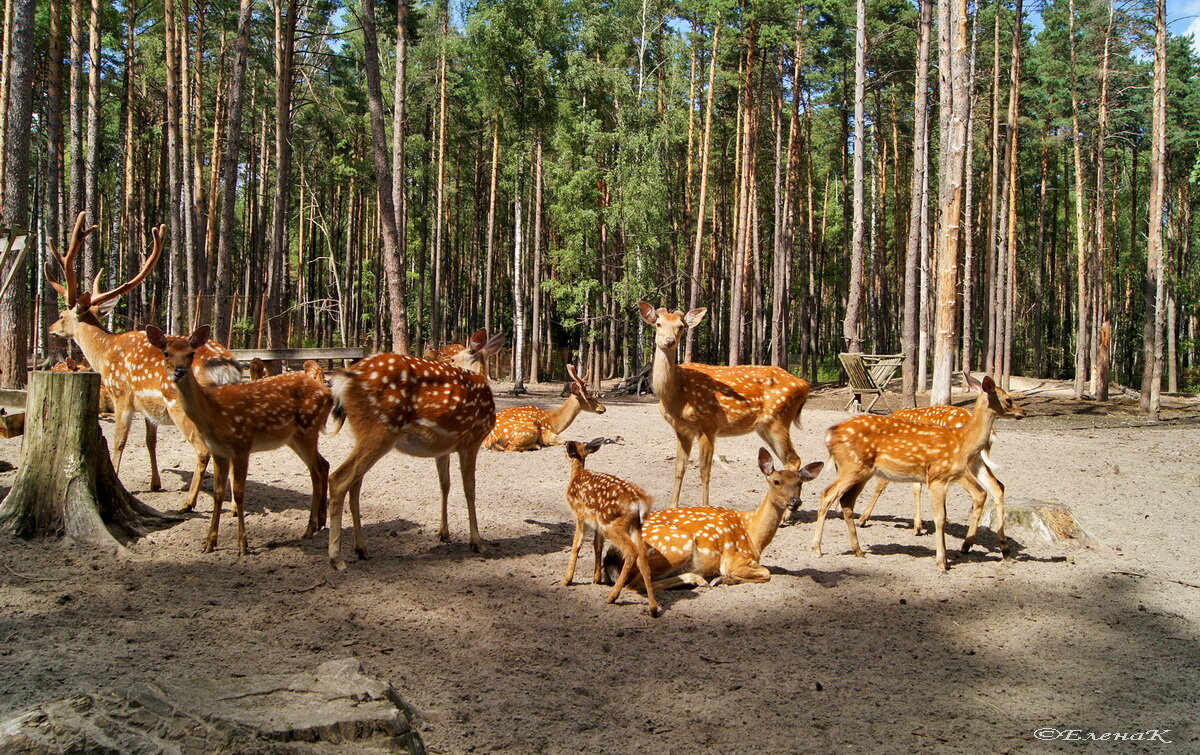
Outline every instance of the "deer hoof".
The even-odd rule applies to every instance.
[[[356,554],[360,560],[368,560],[369,556],[366,549],[365,548],[356,548]]]
[[[653,618],[657,618],[661,616],[661,608],[657,605],[653,605],[648,608],[649,615]]]
[[[481,553],[483,550],[483,546],[482,542],[474,542],[474,541],[470,543],[470,551],[477,553]]]
[[[347,566],[346,562],[340,559],[330,559],[330,563],[333,568],[338,571],[346,571],[348,567]]]

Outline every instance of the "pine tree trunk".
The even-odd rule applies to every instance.
[[[290,178],[292,152],[291,141],[294,52],[298,10],[298,0],[288,0],[279,4],[278,8],[286,13],[285,17],[276,17],[276,46],[275,143],[275,179],[266,313],[268,342],[268,348],[286,348],[285,287],[288,236],[287,232],[292,184]]]
[[[1020,156],[1018,147],[1020,86],[1022,60],[1023,0],[1015,0],[1014,23],[1010,68],[1010,85],[1008,107],[1008,140],[1006,165],[1008,170],[1006,185],[1007,196],[1006,205],[1006,260],[997,262],[1003,265],[1002,337],[999,341],[1000,353],[997,363],[999,376],[998,382],[1004,389],[1008,389],[1011,370],[1013,331],[1015,323],[1015,302],[1017,245],[1018,241],[1017,224],[1018,177]]]
[[[1083,398],[1087,390],[1090,351],[1090,287],[1088,238],[1085,222],[1086,215],[1080,122],[1079,117],[1080,106],[1077,88],[1074,0],[1069,0],[1068,8],[1071,91],[1072,142],[1076,255],[1076,326],[1074,395],[1077,400]]]
[[[493,122],[489,188],[488,193],[488,204],[484,270],[485,274],[484,291],[484,327],[490,334],[493,330],[493,311],[494,305],[493,288],[495,236],[495,222],[496,218],[500,151],[500,113],[496,113]]]
[[[862,322],[864,247],[865,224],[864,219],[865,99],[866,66],[865,62],[866,44],[866,0],[856,0],[855,82],[854,97],[853,215],[848,295],[843,330],[843,338],[848,352],[860,352],[862,347]]]
[[[1108,341],[1101,341],[1100,334],[1103,328],[1111,328],[1108,315],[1109,303],[1103,293],[1102,273],[1108,253],[1108,238],[1106,222],[1107,207],[1106,202],[1106,148],[1108,135],[1110,71],[1110,59],[1115,11],[1115,5],[1110,1],[1108,22],[1105,28],[1100,76],[1100,97],[1097,107],[1096,172],[1096,193],[1093,219],[1094,223],[1095,245],[1093,251],[1093,262],[1090,278],[1091,293],[1090,297],[1093,310],[1091,342],[1092,356],[1092,372],[1091,391],[1097,400],[1106,401],[1108,396],[1110,353]]]
[[[251,15],[253,0],[240,0],[233,76],[227,97],[229,110],[226,126],[225,148],[221,168],[221,194],[214,298],[216,319],[216,338],[222,343],[231,344],[233,318],[230,300],[237,197],[238,173],[244,102]]]
[[[1163,330],[1165,322],[1165,288],[1163,234],[1163,213],[1165,194],[1166,108],[1166,37],[1165,0],[1157,0],[1151,138],[1149,210],[1144,326],[1143,369],[1140,408],[1156,420],[1160,407],[1163,359]]]
[[[29,228],[29,180],[33,94],[33,78],[36,58],[34,47],[35,0],[14,0],[11,55],[8,85],[8,100],[4,162],[3,220],[11,227]],[[26,265],[21,265],[13,281],[11,290],[0,300],[0,386],[18,388],[25,385],[28,356],[28,332],[29,314]]]
[[[714,106],[720,23],[713,26],[713,35],[710,57],[707,89],[708,93],[705,109],[703,132],[701,138],[701,153],[698,197],[696,207],[696,228],[693,240],[693,251],[689,287],[688,311],[699,307],[705,219],[707,207],[708,182],[712,135],[712,119]],[[689,328],[685,338],[684,361],[690,362],[695,360],[696,329]]]
[[[927,228],[926,220],[928,211],[923,190],[929,170],[928,147],[928,109],[927,100],[933,0],[919,0],[919,34],[915,88],[912,180],[910,186],[909,226],[905,250],[902,349],[904,356],[903,379],[903,406],[908,407],[916,406],[917,375],[918,369],[919,280],[921,264],[922,230]]]
[[[534,162],[534,203],[533,207],[532,270],[530,286],[532,300],[530,361],[529,378],[531,382],[539,382],[541,378],[541,368],[540,359],[542,346],[541,329],[540,324],[542,319],[541,300],[542,250],[543,220],[542,216],[543,198],[543,136],[540,127],[536,135]]]
[[[383,109],[377,35],[374,13],[374,0],[364,0],[360,6],[363,29],[373,152],[376,174],[376,184],[383,244],[383,264],[391,328],[391,350],[400,354],[408,354],[410,350],[403,275],[406,265],[400,245],[394,201],[392,165],[389,155]]]

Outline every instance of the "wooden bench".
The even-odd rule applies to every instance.
[[[853,396],[846,406],[847,411],[857,403],[858,411],[870,412],[875,403],[881,399],[890,410],[885,393],[888,384],[903,364],[904,354],[878,354],[840,353],[839,361],[846,374]],[[862,396],[874,394],[874,397],[864,410],[862,406]]]
[[[278,363],[301,362],[308,360],[325,361],[343,360],[343,362],[359,360],[366,356],[366,351],[360,347],[329,347],[325,348],[267,349],[230,349],[236,359],[242,362],[248,362],[257,358],[267,363],[272,373],[276,372]]]
[[[21,436],[24,431],[25,408],[26,402],[26,391],[13,389],[0,389],[0,438],[11,438]]]

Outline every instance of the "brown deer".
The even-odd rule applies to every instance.
[[[327,498],[328,463],[318,451],[319,436],[331,410],[333,401],[329,388],[304,372],[282,374],[246,383],[211,387],[200,385],[192,371],[196,351],[209,341],[210,328],[204,325],[186,338],[167,336],[157,328],[148,325],[146,332],[151,344],[163,354],[178,391],[179,402],[210,450],[214,460],[214,507],[203,552],[212,552],[217,543],[221,509],[230,472],[238,527],[238,553],[243,556],[247,551],[244,517],[244,494],[250,454],[288,445],[309,468],[312,484],[309,529],[314,530],[324,521]]]
[[[824,467],[824,462],[811,462],[798,471],[775,469],[770,452],[765,448],[759,448],[758,465],[767,480],[767,490],[757,509],[750,512],[714,507],[680,507],[653,512],[643,521],[642,536],[647,548],[654,589],[666,589],[685,584],[700,586],[715,580],[730,585],[748,582],[768,582],[772,574],[760,564],[763,553],[772,541],[786,512],[797,510],[801,504],[800,494],[803,483],[816,478]],[[605,561],[605,569],[609,576],[622,561],[619,555],[611,550]],[[630,586],[643,592],[644,585],[635,580]]]
[[[656,349],[652,372],[652,385],[662,414],[674,430],[677,438],[675,476],[670,505],[676,507],[693,441],[699,440],[699,461],[703,505],[709,505],[709,484],[716,437],[743,435],[754,429],[787,468],[796,471],[802,463],[792,444],[789,427],[800,422],[800,413],[808,397],[809,383],[780,368],[771,366],[713,366],[694,363],[677,364],[677,350],[686,329],[696,327],[704,317],[707,308],[694,309],[686,314],[652,306],[644,301],[638,303],[642,318],[655,328]]]
[[[196,504],[209,454],[201,438],[179,404],[175,385],[168,377],[162,354],[150,344],[144,331],[132,331],[116,334],[105,329],[100,320],[116,306],[120,296],[136,288],[149,275],[162,253],[166,226],[154,228],[152,252],[132,279],[107,292],[101,292],[98,287],[102,272],[96,276],[91,293],[78,290],[73,263],[87,236],[96,228],[84,228],[85,212],[77,217],[67,254],[61,255],[52,248],[51,253],[61,269],[66,284],[58,282],[51,264],[46,265],[47,280],[64,299],[67,307],[50,327],[50,334],[75,341],[100,377],[111,397],[116,422],[113,455],[114,468],[119,473],[131,421],[135,411],[142,411],[146,424],[146,442],[151,464],[151,490],[160,490],[161,484],[156,455],[157,428],[158,424],[175,424],[194,447],[197,459],[184,510],[191,511]],[[193,368],[197,380],[203,384],[225,384],[241,382],[241,370],[233,356],[214,340],[198,348]]]
[[[269,376],[270,371],[265,361],[260,358],[256,357],[250,360],[248,368],[248,376],[251,381],[255,381],[260,380]]]
[[[623,566],[605,603],[613,603],[627,584],[635,563],[639,570],[648,599],[648,611],[653,618],[659,616],[659,607],[654,595],[654,586],[647,557],[647,549],[642,537],[643,521],[651,512],[652,497],[640,487],[611,475],[591,472],[585,468],[586,458],[608,441],[604,438],[598,438],[586,443],[571,440],[565,444],[570,469],[566,498],[575,518],[575,530],[568,564],[562,585],[570,585],[573,580],[585,530],[589,526],[593,529],[595,557],[593,583],[601,583],[603,542],[608,539],[621,554]]]
[[[567,398],[558,409],[547,410],[534,406],[524,406],[508,408],[498,413],[494,428],[482,444],[491,450],[502,451],[527,451],[549,446],[562,445],[565,441],[559,436],[577,417],[582,411],[598,414],[605,414],[606,408],[591,395],[584,380],[577,373],[574,365],[568,364],[567,369],[571,381],[564,386],[563,394]]]
[[[996,386],[986,375],[981,383],[971,378],[970,384],[979,390],[970,421],[961,428],[949,428],[884,416],[862,415],[847,420],[831,428],[826,435],[826,444],[838,470],[838,477],[823,493],[817,516],[812,545],[813,555],[820,556],[824,519],[829,508],[836,500],[840,503],[853,551],[859,558],[864,555],[858,541],[853,515],[854,504],[872,475],[892,480],[925,483],[930,489],[934,515],[938,569],[948,570],[944,538],[946,489],[949,484],[959,482],[971,495],[973,502],[972,518],[962,549],[965,554],[973,544],[987,494],[979,484],[976,474],[982,463],[981,454],[989,444],[995,419],[1002,417],[1022,418],[1025,412],[1008,393]],[[999,532],[1001,551],[1008,545]]]
[[[891,417],[956,429],[964,427],[971,420],[972,412],[964,407],[945,405],[936,405],[893,411]],[[1005,542],[1003,517],[1005,510],[1005,487],[994,474],[995,466],[989,455],[994,434],[980,453],[975,474],[981,484],[996,501],[999,514],[998,535],[1001,542]],[[879,498],[889,484],[888,478],[880,477],[867,508],[863,511],[858,520],[858,527],[866,527]],[[913,483],[914,505],[913,530],[915,535],[922,535],[923,527],[920,511],[921,505],[921,483]],[[964,372],[967,385],[971,385],[972,378]],[[1001,553],[1007,556],[1006,547]]]
[[[495,417],[494,401],[485,372],[486,358],[501,347],[503,335],[488,336],[486,330],[479,330],[456,356],[453,364],[397,354],[378,354],[331,373],[335,420],[348,421],[355,437],[354,449],[330,477],[329,540],[328,552],[331,564],[339,570],[347,568],[340,555],[341,518],[344,501],[349,493],[355,550],[361,560],[368,557],[361,533],[359,498],[364,475],[392,448],[413,456],[435,458],[441,490],[440,540],[448,542],[447,506],[450,482],[449,455],[457,452],[467,506],[472,551],[483,550],[475,516],[475,471],[479,446],[492,428]]]
[[[65,360],[55,363],[49,370],[53,372],[94,372],[86,360],[79,362],[68,356]],[[107,388],[102,384],[99,391],[99,399],[98,408],[101,413],[112,413],[114,410],[114,405],[110,394]]]

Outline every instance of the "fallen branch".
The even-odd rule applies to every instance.
[[[1142,578],[1146,578],[1173,583],[1198,589],[1200,589],[1200,584],[1168,578],[1161,577],[1149,574],[1130,571],[1118,570],[1112,570],[1111,573],[1116,574]]]
[[[62,581],[66,578],[43,577],[39,577],[22,574],[14,570],[6,564],[2,564],[7,571],[20,578],[31,581],[48,582]]]

